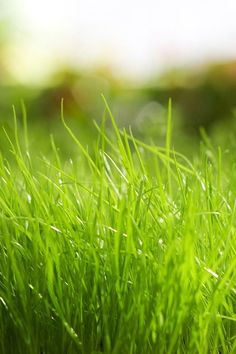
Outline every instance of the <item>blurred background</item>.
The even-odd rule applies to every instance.
[[[166,121],[168,99],[172,97],[173,107],[174,134],[180,146],[184,138],[193,141],[199,134],[199,128],[203,126],[209,134],[222,134],[222,130],[234,127],[236,102],[236,1],[206,0],[202,2],[190,0],[123,0],[117,1],[97,0],[43,0],[39,1],[25,0],[0,0],[0,103],[1,121],[7,123],[12,117],[12,104],[21,115],[21,102],[24,101],[28,114],[28,120],[42,126],[46,124],[49,128],[55,126],[60,117],[60,101],[63,96],[65,104],[65,115],[75,125],[83,128],[87,135],[93,134],[92,122],[101,120],[104,109],[101,93],[105,95],[113,112],[121,127],[131,125],[136,135],[155,140],[164,138]]]

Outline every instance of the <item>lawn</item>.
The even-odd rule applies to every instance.
[[[173,126],[170,102],[169,104],[165,144],[160,146],[137,139],[130,130],[119,129],[105,100],[105,111],[102,122],[97,128],[96,138],[88,144],[81,143],[80,136],[71,129],[62,105],[61,124],[63,130],[60,147],[56,143],[56,134],[50,137],[45,131],[38,140],[39,132],[27,126],[25,114],[22,121],[15,116],[12,128],[4,128],[5,144],[1,143],[0,169],[0,354],[60,354],[80,353],[84,354],[107,353],[115,354],[182,353],[236,353],[236,202],[236,142],[230,141],[218,147],[204,134],[200,145],[191,158],[184,154],[174,150],[172,139]],[[51,142],[47,153],[42,153],[46,141]],[[66,144],[66,153],[62,152]]]

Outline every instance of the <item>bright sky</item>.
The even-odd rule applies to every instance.
[[[12,11],[15,17],[18,48],[13,47],[11,52],[19,58],[14,65],[14,55],[11,63],[20,72],[28,71],[29,75],[41,75],[49,63],[53,64],[53,60],[58,57],[61,62],[66,60],[79,66],[90,66],[102,63],[109,63],[116,72],[127,75],[131,78],[144,78],[149,76],[154,72],[172,65],[196,62],[201,62],[205,60],[236,57],[236,0],[114,0],[16,0],[10,0],[15,2]]]

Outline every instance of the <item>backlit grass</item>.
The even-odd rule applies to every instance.
[[[71,156],[63,157],[51,136],[51,153],[45,156],[40,153],[40,142],[37,150],[30,151],[35,132],[27,129],[26,118],[22,128],[16,126],[20,124],[15,117],[14,136],[5,130],[8,144],[1,152],[0,171],[0,353],[28,354],[73,353],[128,353],[236,353],[236,256],[236,168],[236,144],[227,151],[223,148],[214,148],[206,136],[191,162],[184,156],[173,150],[171,139],[172,126],[170,104],[165,146],[159,147],[136,140],[131,131],[119,130],[106,102],[106,109],[97,140],[88,146],[81,143],[62,117],[64,128],[65,144],[71,144]],[[112,132],[106,132],[106,120],[112,125]]]

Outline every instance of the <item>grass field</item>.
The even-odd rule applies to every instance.
[[[15,118],[14,131],[5,130],[7,144],[2,148],[0,164],[0,354],[31,354],[110,353],[114,354],[183,353],[236,353],[236,173],[236,143],[229,142],[229,146],[215,147],[206,136],[191,161],[173,149],[171,136],[172,128],[171,104],[169,108],[165,146],[160,147],[137,140],[130,131],[119,130],[106,102],[106,111],[96,139],[89,146],[83,145],[67,124],[62,112],[63,135],[64,143],[71,148],[71,155],[62,156],[52,137],[43,136],[39,142],[35,141],[36,132],[27,128],[26,118],[22,124]],[[41,154],[42,140],[51,140],[50,154]],[[106,132],[107,119],[113,130]],[[37,147],[31,150],[31,144]]]

